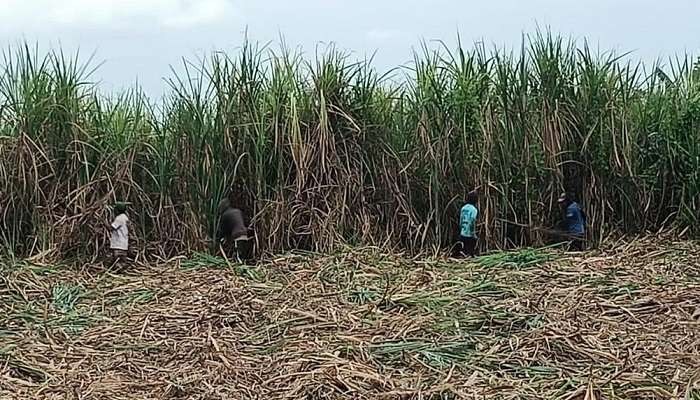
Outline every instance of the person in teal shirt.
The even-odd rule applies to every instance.
[[[461,245],[461,254],[467,256],[472,257],[476,255],[476,251],[478,238],[476,234],[476,221],[479,213],[477,208],[478,200],[478,195],[476,191],[472,191],[467,194],[466,203],[462,208],[460,214],[460,236],[459,240]]]

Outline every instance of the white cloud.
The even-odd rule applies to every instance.
[[[231,0],[0,0],[0,26],[7,31],[19,30],[23,31],[41,29],[47,30],[68,27],[98,27],[117,28],[138,24],[148,24],[168,28],[189,28],[197,25],[220,22],[237,15]]]

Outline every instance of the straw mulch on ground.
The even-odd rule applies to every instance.
[[[700,244],[688,242],[658,244],[642,241],[584,254],[561,253],[555,250],[523,250],[489,255],[473,261],[408,259],[365,248],[332,255],[291,255],[275,258],[255,267],[227,265],[225,261],[202,255],[161,265],[137,266],[117,274],[98,267],[51,266],[26,262],[4,264],[0,274],[0,398],[53,399],[298,399],[432,399],[473,398],[603,399],[700,398]]]

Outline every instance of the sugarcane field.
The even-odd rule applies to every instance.
[[[524,33],[513,51],[483,44],[425,42],[414,48],[412,60],[387,72],[333,45],[310,53],[283,44],[246,41],[238,48],[185,59],[165,77],[166,95],[156,100],[138,87],[113,92],[99,85],[100,59],[23,42],[5,47],[0,70],[0,399],[549,399],[572,400],[655,399],[700,400],[700,60],[680,54],[663,65],[637,61],[624,52],[597,50],[584,38],[568,37],[543,28]]]

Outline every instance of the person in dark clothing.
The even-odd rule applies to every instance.
[[[235,240],[243,236],[246,236],[248,232],[248,228],[244,225],[243,215],[240,209],[235,208],[228,206],[220,212],[218,229],[217,230],[217,235],[216,239],[219,241],[224,240]]]
[[[562,194],[558,200],[562,216],[561,225],[562,236],[566,238],[570,243],[570,249],[576,251],[582,251],[585,246],[586,224],[586,214],[578,203],[574,199],[573,195],[567,192]]]
[[[458,255],[463,256],[473,257],[477,255],[477,249],[478,237],[476,233],[476,222],[478,215],[478,211],[477,207],[478,201],[478,194],[476,191],[472,191],[467,194],[465,203],[460,212],[460,223],[459,248]]]
[[[243,213],[240,209],[233,207],[233,192],[231,192],[227,198],[223,199],[219,204],[218,210],[219,218],[216,236],[216,243],[220,245],[224,244],[228,246],[233,245],[237,259],[239,256],[239,247],[243,242],[248,243],[252,237],[253,233],[251,229],[245,224]]]

